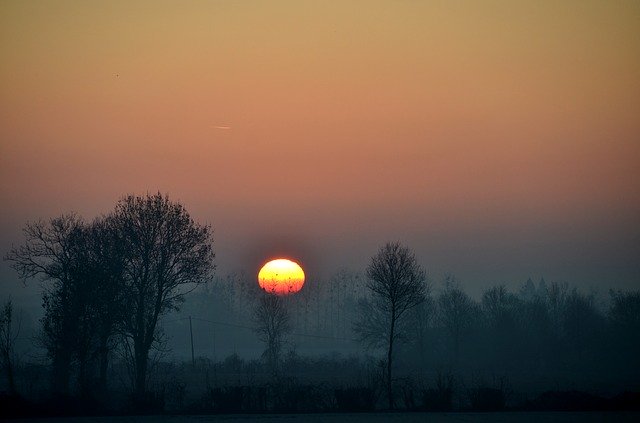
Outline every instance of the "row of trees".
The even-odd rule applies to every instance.
[[[640,366],[636,358],[640,355],[640,292],[610,291],[608,304],[593,294],[585,294],[565,283],[555,282],[547,285],[543,278],[537,287],[529,279],[519,292],[511,292],[502,284],[485,290],[478,302],[466,294],[454,277],[446,276],[441,289],[433,296],[428,288],[407,315],[394,325],[392,301],[388,295],[383,296],[372,286],[372,296],[361,300],[361,318],[355,327],[362,340],[376,339],[389,353],[386,361],[389,404],[393,408],[391,364],[394,340],[404,345],[398,357],[405,377],[416,370],[473,376],[490,374],[502,380],[511,379],[523,389],[534,389],[550,382],[567,386],[582,386],[586,383],[604,389],[638,389],[634,383],[640,375]],[[371,274],[377,267],[377,255],[368,269],[370,284],[376,283]],[[372,298],[384,304],[372,307]],[[387,256],[388,247],[380,251]],[[389,276],[386,281],[398,281]],[[406,294],[407,301],[415,297]]]
[[[554,282],[548,285],[542,279],[537,288],[529,280],[519,292],[511,292],[503,285],[494,286],[484,291],[479,302],[475,301],[466,294],[454,278],[448,278],[438,296],[428,299],[424,306],[432,310],[422,312],[423,326],[427,327],[424,333],[414,332],[416,340],[428,340],[433,344],[430,348],[424,344],[418,346],[422,353],[436,353],[439,349],[441,357],[448,357],[448,366],[452,368],[475,363],[479,366],[489,360],[501,363],[503,369],[511,364],[515,367],[544,366],[548,369],[552,364],[567,363],[584,367],[585,361],[610,352],[610,356],[617,355],[613,348],[626,352],[630,348],[619,348],[619,342],[625,337],[637,351],[640,326],[640,292],[610,292],[608,304],[601,302],[596,295],[583,293],[565,283]]]
[[[359,340],[372,349],[385,351],[383,379],[390,408],[395,408],[394,386],[399,380],[393,376],[397,359],[405,375],[415,369],[473,373],[489,371],[502,377],[509,375],[526,379],[534,375],[553,379],[558,383],[589,379],[606,383],[607,379],[619,381],[630,375],[637,375],[639,370],[635,357],[640,354],[640,292],[610,292],[609,304],[600,301],[595,294],[585,294],[565,283],[555,282],[547,285],[543,278],[537,286],[529,279],[519,292],[511,292],[503,285],[494,286],[484,291],[479,302],[467,295],[453,275],[446,276],[440,290],[433,295],[424,269],[420,266],[411,250],[397,243],[387,243],[373,256],[366,270],[366,290],[361,293],[358,310],[352,322],[352,329]],[[257,323],[272,368],[277,365],[283,337],[291,329],[289,313],[293,308],[284,299],[275,297],[259,303],[256,309]]]
[[[519,290],[511,291],[502,284],[487,288],[478,299],[469,296],[455,276],[449,275],[437,284],[431,283],[409,249],[392,242],[382,247],[372,259],[365,275],[342,270],[323,281],[314,280],[298,295],[270,299],[273,307],[259,303],[254,280],[236,274],[218,278],[200,295],[188,304],[189,313],[208,317],[212,320],[256,327],[261,340],[265,343],[265,357],[272,375],[285,350],[301,348],[310,351],[328,348],[348,353],[357,351],[353,338],[360,340],[372,353],[384,352],[386,396],[396,397],[394,384],[419,370],[424,375],[444,372],[475,377],[479,374],[505,376],[524,388],[533,390],[547,383],[564,385],[583,378],[593,381],[620,381],[639,371],[634,355],[640,353],[640,292],[582,292],[562,282],[546,283],[543,278],[537,285],[529,279]],[[238,333],[219,335],[224,326],[217,326],[218,339],[224,340]],[[258,317],[250,321],[246,309],[254,309]],[[273,322],[272,327],[260,327],[265,322]],[[288,332],[291,336],[287,345],[284,341]],[[200,303],[206,304],[208,308],[195,306]],[[273,319],[266,319],[271,309]],[[405,292],[405,298],[395,298]]]
[[[11,250],[6,257],[24,281],[40,276],[43,282],[43,300],[44,314],[40,339],[52,362],[52,388],[54,393],[65,394],[69,392],[71,375],[76,374],[80,392],[89,393],[97,372],[100,390],[106,389],[108,361],[116,350],[122,354],[129,366],[133,388],[138,398],[145,396],[150,351],[163,341],[158,321],[161,316],[178,308],[184,298],[184,293],[207,279],[214,267],[211,228],[197,224],[181,205],[158,193],[154,195],[124,197],[109,214],[88,223],[76,215],[63,215],[46,222],[41,221],[27,224],[24,229],[25,243]]]

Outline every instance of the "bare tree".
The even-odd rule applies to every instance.
[[[14,320],[13,306],[11,300],[7,300],[0,310],[0,363],[3,369],[6,374],[9,391],[12,395],[17,395],[14,373],[14,346],[20,332],[20,326],[19,321],[17,327],[13,326]]]
[[[408,311],[422,303],[427,295],[426,272],[417,262],[415,256],[410,249],[396,242],[385,244],[372,258],[367,270],[367,287],[371,295],[370,299],[364,301],[361,305],[361,320],[357,322],[354,329],[362,341],[373,346],[383,346],[387,349],[386,374],[387,394],[390,408],[395,409],[392,386],[392,370],[394,346],[396,342],[401,339],[406,332],[405,322]]]
[[[52,388],[56,394],[68,393],[72,365],[77,365],[78,382],[82,393],[87,395],[93,388],[90,376],[97,356],[99,363],[100,382],[98,386],[103,391],[106,387],[106,375],[108,354],[113,349],[116,327],[122,314],[124,255],[126,251],[113,227],[103,217],[87,225],[79,216],[71,214],[52,219],[48,222],[27,223],[24,230],[26,240],[25,244],[10,251],[7,258],[23,280],[39,276],[44,280],[43,293],[44,314],[40,339],[46,348],[52,361]]]
[[[158,318],[167,312],[178,309],[184,298],[184,294],[207,280],[214,268],[213,259],[212,232],[210,226],[196,223],[181,204],[170,201],[168,197],[158,193],[153,195],[139,196],[128,196],[120,200],[109,220],[118,232],[126,249],[125,262],[123,270],[126,314],[122,326],[125,342],[130,343],[135,377],[134,388],[137,398],[143,398],[146,393],[149,353],[151,349],[159,340]]]
[[[277,376],[279,363],[281,355],[285,337],[291,329],[290,314],[286,306],[283,298],[277,295],[268,293],[261,293],[253,312],[254,330],[261,342],[265,343],[266,347],[263,356],[266,360],[272,376]]]
[[[76,315],[75,298],[78,292],[74,286],[81,266],[77,256],[82,250],[80,241],[84,223],[77,215],[69,214],[52,219],[48,222],[39,221],[34,223],[28,223],[23,230],[26,242],[22,246],[14,248],[7,254],[6,258],[18,273],[21,279],[25,280],[40,276],[44,283],[43,304],[45,315],[42,320],[43,325],[42,340],[53,363],[52,374],[52,388],[54,392],[65,395],[68,391],[73,349],[76,344],[78,319]]]

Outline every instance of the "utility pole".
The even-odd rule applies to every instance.
[[[192,323],[192,319],[190,315],[189,318],[190,332],[191,348],[192,362],[192,366],[196,367],[195,366],[195,362],[194,349],[193,340]]]

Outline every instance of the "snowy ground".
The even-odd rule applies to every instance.
[[[120,417],[93,417],[50,419],[28,419],[30,423],[50,422],[91,423],[132,423],[136,422],[147,423],[155,422],[166,423],[206,423],[210,422],[233,423],[255,422],[264,423],[335,423],[339,422],[360,423],[416,423],[420,422],[443,423],[485,422],[490,423],[517,422],[531,423],[542,422],[640,422],[640,412],[632,413],[604,413],[600,412],[588,413],[551,413],[547,412],[535,413],[504,413],[360,413],[356,414],[342,413],[321,414],[245,415],[172,416],[142,416]]]

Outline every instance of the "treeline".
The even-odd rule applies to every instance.
[[[448,277],[431,288],[424,302],[413,310],[406,323],[404,336],[398,347],[393,381],[396,406],[401,409],[442,411],[451,410],[556,409],[619,408],[616,401],[628,408],[631,397],[637,403],[638,397],[621,392],[639,390],[640,370],[640,292],[611,292],[604,295],[586,294],[563,283],[528,280],[519,290],[511,291],[501,285],[486,289],[478,299],[470,297],[453,277]],[[327,299],[339,297],[330,288],[337,285],[343,290],[340,275],[347,281],[364,281],[362,276],[343,270],[332,276],[333,283],[320,284],[308,301],[301,296],[287,297],[287,306],[298,314],[279,360],[280,373],[275,378],[268,366],[268,358],[247,359],[234,354],[213,361],[214,350],[201,352],[193,365],[190,360],[177,361],[169,355],[149,362],[154,365],[147,377],[146,410],[182,412],[289,411],[359,411],[386,408],[384,358],[379,349],[360,348],[359,356],[330,355],[316,356],[301,355],[295,351],[304,343],[331,342],[334,349],[339,352],[346,339],[294,338],[293,333],[337,334],[345,324],[350,348],[357,344],[353,324],[359,317],[358,303],[366,299],[366,286],[359,286],[340,295],[347,308],[340,311],[349,322],[325,314]],[[196,295],[186,297],[183,311],[221,321],[252,325],[250,311],[255,304],[254,282],[237,275],[216,278]],[[112,410],[131,410],[129,381],[130,364],[115,344],[108,370],[110,390],[99,397],[110,402],[102,407]],[[22,362],[17,368],[17,387],[23,386],[29,379],[44,381],[50,367]],[[70,392],[82,396],[78,362],[74,362],[71,373],[75,381]],[[218,343],[229,344],[231,334],[218,332]],[[97,381],[98,369],[95,365],[90,374],[93,382]],[[28,393],[32,398],[39,393],[37,386]],[[246,329],[246,336],[256,340],[256,334]],[[298,402],[291,402],[290,395],[294,395]]]
[[[110,213],[88,222],[76,215],[64,215],[47,221],[26,224],[24,244],[12,249],[5,258],[28,284],[34,277],[43,280],[43,315],[35,344],[47,352],[46,364],[17,358],[14,347],[20,329],[10,300],[0,308],[0,362],[6,388],[1,397],[5,404],[21,404],[21,396],[42,405],[43,414],[59,408],[108,412],[169,410],[185,412],[267,411],[351,411],[390,408],[433,410],[493,410],[516,406],[545,409],[541,402],[562,401],[562,396],[537,397],[549,388],[570,393],[571,401],[597,401],[574,390],[611,397],[623,391],[640,391],[640,292],[609,291],[605,296],[585,293],[562,282],[528,281],[515,292],[500,284],[489,288],[473,299],[452,275],[438,282],[431,281],[410,249],[397,243],[387,243],[379,250],[363,273],[341,270],[326,280],[310,280],[299,294],[281,297],[261,292],[252,274],[214,276],[212,228],[195,222],[181,204],[157,194],[123,197]],[[212,337],[196,332],[196,337],[214,340],[184,363],[171,358],[170,338],[191,333],[192,319],[217,325]],[[239,334],[263,355],[258,359],[227,353]],[[316,352],[329,350],[344,354],[321,356]],[[602,409],[614,404],[603,400]]]
[[[605,291],[586,293],[566,283],[527,280],[520,288],[511,291],[504,284],[486,288],[477,299],[470,296],[453,276],[447,276],[440,281],[432,281],[424,301],[414,308],[400,327],[401,337],[397,350],[399,376],[415,373],[416,369],[432,374],[439,372],[473,374],[508,376],[530,391],[544,389],[550,385],[568,386],[572,383],[596,389],[612,388],[624,384],[629,388],[640,388],[636,383],[640,378],[640,316],[640,292]],[[368,298],[365,275],[341,269],[326,280],[309,283],[299,295],[284,298],[292,317],[287,347],[303,351],[329,349],[348,354],[356,351],[377,355],[383,351],[360,343],[354,327],[362,315],[373,317],[364,307]],[[242,275],[234,274],[217,278],[195,296],[187,298],[182,316],[192,315],[220,322],[227,322],[248,327],[253,325],[250,312],[255,302],[255,281]],[[256,338],[252,331],[215,325],[219,352],[227,345],[231,336],[250,342]],[[211,338],[203,340],[198,339],[199,346],[206,344],[208,349],[197,349],[200,355],[213,357]],[[296,334],[316,335],[321,338],[298,336]],[[184,332],[184,322],[179,329]]]
[[[514,292],[502,284],[485,289],[478,299],[471,297],[453,276],[447,276],[441,281],[434,283],[422,303],[414,308],[400,328],[401,338],[396,353],[397,380],[422,373],[425,380],[435,380],[438,374],[454,375],[459,378],[509,381],[513,388],[526,393],[540,392],[551,387],[577,388],[611,392],[617,389],[640,389],[640,300],[640,291],[624,292],[616,291],[585,293],[565,283],[528,280]],[[326,281],[319,281],[302,295],[285,298],[293,316],[288,349],[304,350],[307,345],[324,346],[349,354],[357,347],[359,351],[383,358],[380,349],[360,344],[354,326],[363,314],[371,319],[372,315],[361,308],[369,298],[364,277],[358,273],[341,270]],[[251,315],[245,311],[252,308],[250,292],[254,282],[237,275],[219,278],[199,295],[186,301],[184,313],[217,321],[251,325]],[[295,333],[317,335],[327,338],[297,337]],[[224,332],[218,332],[218,342],[224,345]],[[248,338],[255,337],[250,331],[243,331]]]
[[[542,279],[536,287],[530,279],[518,292],[509,292],[502,284],[485,290],[478,302],[471,298],[449,277],[441,289],[415,310],[413,331],[415,342],[413,350],[405,350],[407,361],[416,363],[422,369],[441,369],[449,372],[487,378],[507,378],[522,391],[533,392],[547,389],[551,386],[608,391],[639,388],[640,363],[637,359],[640,354],[640,292],[618,292],[610,291],[606,302],[594,294],[588,295],[563,283],[546,283]]]

